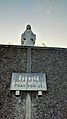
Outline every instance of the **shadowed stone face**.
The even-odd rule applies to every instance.
[[[26,46],[34,46],[36,38],[36,37],[35,33],[34,35],[31,29],[31,27],[32,26],[28,25],[27,24],[25,32],[21,35],[21,45]]]

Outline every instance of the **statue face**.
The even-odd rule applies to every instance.
[[[27,25],[26,28],[27,31],[28,29],[31,30],[31,26],[29,25]]]

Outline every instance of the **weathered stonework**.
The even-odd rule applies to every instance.
[[[57,48],[39,47],[31,47],[31,66],[32,64],[31,72],[36,72],[40,73],[41,72],[46,73],[47,79],[47,84],[48,88],[47,92],[43,92],[43,93],[42,97],[38,97],[37,92],[29,92],[31,96],[32,100],[32,119],[67,119],[67,49],[65,48]],[[27,72],[27,48],[29,47],[16,46],[0,45],[0,119],[25,119],[25,111],[26,98],[27,92],[21,92],[21,95],[18,97],[15,96],[15,92],[14,91],[10,92],[10,84],[12,72],[16,72],[22,73]]]

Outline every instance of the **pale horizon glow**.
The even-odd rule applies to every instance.
[[[32,26],[32,30],[36,35],[36,46],[43,46],[42,43],[43,43],[48,47],[62,47],[67,48],[67,0],[0,0],[0,44],[17,45],[21,45],[21,35],[25,30],[26,25],[29,24]]]

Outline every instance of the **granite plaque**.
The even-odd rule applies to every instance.
[[[42,91],[46,91],[47,90],[46,79],[46,75],[43,73],[12,73],[11,85],[10,90],[15,90],[28,91],[40,91],[38,90]]]

